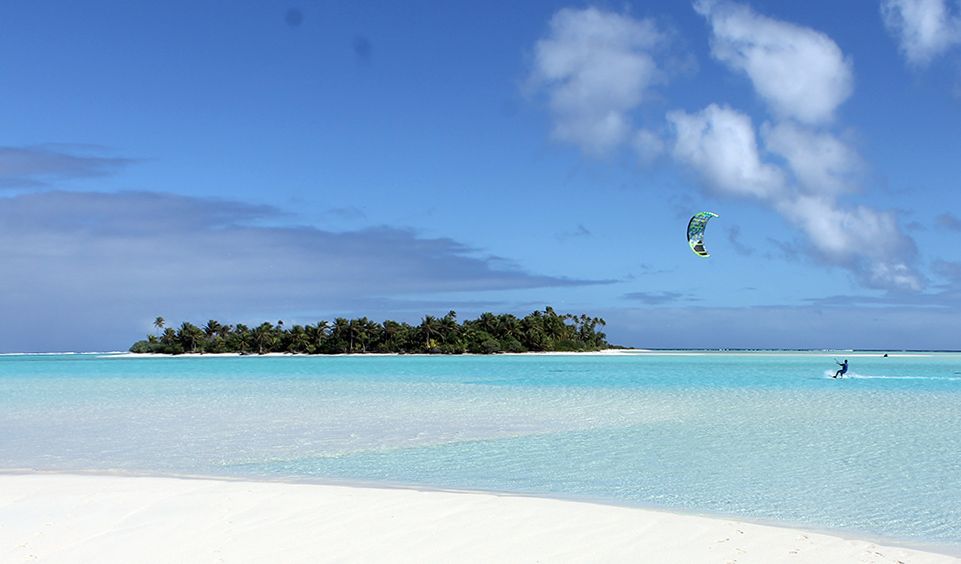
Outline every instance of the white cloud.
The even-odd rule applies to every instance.
[[[663,73],[650,54],[664,39],[653,22],[591,8],[581,9],[562,9],[551,18],[548,36],[536,43],[534,65],[530,79],[533,86],[546,89],[554,119],[553,135],[557,139],[576,144],[586,152],[600,154],[629,140],[632,135],[632,125],[628,113],[643,101],[650,87],[663,80]]]
[[[753,127],[749,117],[732,109],[712,104],[697,114],[675,111],[669,113],[667,119],[673,125],[676,137],[672,153],[676,159],[691,166],[701,174],[713,188],[729,195],[756,197],[762,199],[770,199],[783,192],[785,185],[784,173],[776,167],[763,163],[760,157]]]
[[[881,12],[886,28],[899,39],[901,49],[910,63],[917,65],[924,65],[953,46],[961,43],[961,15],[950,12],[945,0],[882,0]]]
[[[852,210],[841,209],[833,198],[822,196],[799,195],[775,203],[776,209],[786,218],[800,227],[806,234],[821,258],[831,263],[848,268],[864,286],[882,289],[919,291],[924,286],[923,281],[911,266],[916,254],[914,242],[900,230],[896,218],[892,213],[879,211],[863,206],[858,206]]]
[[[723,1],[701,0],[695,3],[695,9],[709,20],[713,31],[711,44],[713,56],[733,69],[747,74],[759,95],[779,116],[793,118],[805,123],[820,123],[830,121],[837,107],[851,94],[853,87],[852,65],[833,40],[821,32],[757,14],[747,6]]]
[[[832,134],[827,132],[818,132],[790,122],[784,122],[773,125],[765,124],[761,130],[766,149],[785,158],[802,191],[813,194],[838,194],[853,190],[857,178],[862,168],[862,161],[855,151]]]
[[[866,273],[866,278],[862,280],[864,284],[871,287],[885,289],[893,288],[904,290],[919,291],[923,289],[924,284],[916,272],[907,264],[900,262],[882,261],[873,262]]]
[[[859,205],[852,211],[840,209],[832,198],[822,196],[798,195],[775,203],[779,212],[802,227],[818,250],[829,260],[844,263],[855,257],[870,257],[887,260],[913,254],[913,245],[900,231],[895,217],[891,213],[881,212]]]

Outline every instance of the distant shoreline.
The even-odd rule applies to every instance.
[[[504,356],[535,357],[560,356],[702,356],[719,355],[783,356],[788,355],[821,356],[828,358],[843,356],[854,358],[877,358],[887,354],[887,358],[912,358],[925,357],[937,354],[961,354],[961,351],[835,351],[794,349],[788,350],[766,349],[629,349],[618,348],[595,351],[556,351],[480,354],[470,353],[454,354],[432,353],[350,353],[328,354],[278,353],[251,354],[231,353],[189,353],[177,354],[120,352],[116,353],[91,353],[108,355],[117,358],[142,358],[185,357],[190,358],[213,357],[248,357],[252,358],[275,357],[305,358],[326,357],[490,357]]]
[[[616,348],[593,351],[557,351],[509,352],[485,354],[475,353],[448,354],[444,353],[322,353],[318,354],[275,352],[261,354],[253,353],[184,353],[178,354],[156,353],[133,353],[126,351],[73,351],[51,352],[1,352],[0,357],[25,356],[90,355],[99,355],[116,358],[207,357],[249,357],[254,358],[275,357],[421,357],[512,356],[665,356],[738,355],[777,356],[795,354],[802,354],[810,356],[820,355],[825,357],[844,356],[855,358],[868,358],[886,355],[891,358],[930,356],[936,354],[961,354],[961,350],[919,350],[873,349],[857,350],[795,349],[719,349],[715,348],[695,349]]]
[[[271,357],[310,358],[333,357],[485,357],[508,356],[603,356],[625,354],[625,349],[605,349],[598,351],[551,351],[514,353],[510,352],[496,353],[462,353],[456,354],[434,353],[325,353],[315,354],[276,352],[260,354],[252,353],[243,354],[239,353],[188,353],[176,354],[154,353],[134,353],[128,352],[106,353],[113,357],[133,358],[178,357],[188,357],[192,358],[207,357],[233,357],[256,358]],[[649,352],[644,349],[629,349],[638,353]]]

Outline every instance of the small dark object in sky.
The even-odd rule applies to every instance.
[[[369,39],[363,36],[358,35],[354,37],[353,44],[353,49],[355,54],[359,60],[365,63],[370,62],[372,48]]]
[[[302,23],[304,18],[303,14],[301,10],[297,8],[289,8],[286,13],[285,17],[285,21],[289,26],[294,27],[298,27]]]

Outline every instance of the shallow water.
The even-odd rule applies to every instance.
[[[725,515],[948,546],[961,551],[961,354],[851,357],[848,377],[834,381],[834,357],[811,353],[642,355],[629,354],[611,356],[107,358],[96,355],[0,356],[0,469],[101,470],[303,480],[343,480],[532,493]]]

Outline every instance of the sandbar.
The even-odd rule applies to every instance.
[[[0,562],[239,562],[389,562],[393,563],[470,562],[664,562],[933,563],[961,562],[952,556],[815,532],[699,516],[564,500],[496,494],[334,485],[106,475],[26,473],[0,475]]]

